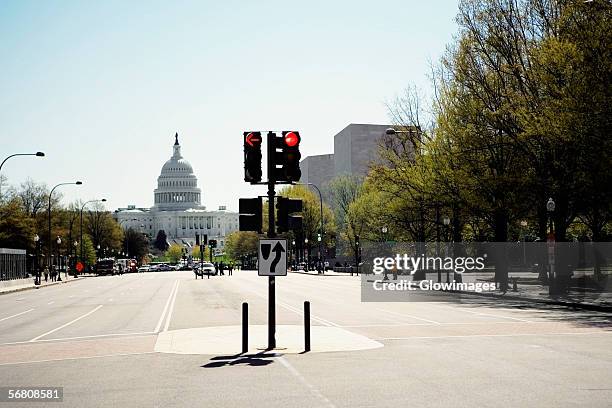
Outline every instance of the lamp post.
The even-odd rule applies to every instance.
[[[49,193],[48,204],[48,245],[49,263],[51,259],[52,249],[52,244],[51,221],[51,209],[52,195],[55,189],[61,186],[68,185],[82,185],[82,181],[75,181],[77,182],[64,183],[60,183],[54,186]]]
[[[57,253],[57,260],[56,269],[57,277],[57,281],[62,281],[61,278],[61,267],[60,250],[60,246],[62,242],[61,237],[57,236],[56,242],[57,246],[56,245]]]
[[[34,153],[19,153],[10,155],[3,160],[0,164],[0,172],[5,162],[10,158],[18,156],[29,156],[44,157],[46,153],[42,152],[38,152]],[[0,190],[1,188],[1,183],[0,185]],[[1,193],[0,196],[1,198]]]
[[[36,252],[36,272],[35,285],[40,285],[41,283],[40,262],[39,264],[40,248],[40,238],[38,234],[37,233],[34,237],[35,246]]]
[[[296,263],[297,254],[296,247],[296,241],[294,240],[292,240],[292,268],[294,268]]]
[[[322,248],[323,226],[323,206],[322,195],[320,190],[315,184],[311,183],[296,183],[294,184],[301,185],[306,185],[314,187],[317,191],[319,196],[320,202],[320,224],[318,240],[318,255],[319,261],[324,262],[324,259],[322,259],[322,253],[323,255]]]
[[[525,220],[521,220],[523,221],[520,221],[521,228],[521,232],[523,244],[523,263],[525,267],[527,267],[526,256],[526,240],[525,229],[528,225],[528,222]]]
[[[78,277],[77,276],[76,264],[77,254],[77,248],[79,244],[79,242],[75,240],[73,243],[74,249],[73,263],[75,268],[74,271],[74,278]]]
[[[445,240],[447,240],[448,236],[448,229],[451,221],[449,217],[445,216],[444,218],[443,216],[443,222],[445,229]],[[449,271],[447,268],[446,273],[447,283],[450,283],[450,278]],[[447,247],[448,249],[448,243],[446,243]]]
[[[79,257],[82,262],[83,260],[83,211],[86,205],[90,203],[97,202],[106,202],[106,198],[101,198],[103,199],[98,199],[87,201],[81,206],[80,213],[80,253]]]
[[[309,242],[308,238],[305,238],[304,243],[304,257],[306,265],[306,271],[308,271],[310,266],[309,262],[310,260],[310,252],[308,248],[308,242]]]
[[[556,205],[553,199],[549,198],[546,204],[546,206],[549,222],[549,233],[547,238],[548,248],[549,274],[549,295],[554,295],[556,291],[555,284],[555,270],[554,266],[555,262],[555,238],[553,218],[554,213]]]

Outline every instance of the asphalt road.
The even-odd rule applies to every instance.
[[[609,314],[542,305],[475,298],[459,303],[361,303],[359,278],[347,276],[316,276],[297,274],[277,278],[277,324],[302,325],[302,301],[311,300],[313,325],[338,327],[383,343],[384,347],[368,350],[297,354],[263,352],[246,356],[190,355],[160,353],[153,351],[159,332],[240,324],[241,303],[249,302],[251,324],[267,324],[267,279],[248,271],[236,271],[234,275],[195,280],[191,272],[150,273],[85,279],[77,282],[0,296],[0,386],[64,386],[64,401],[47,406],[78,407],[136,406],[151,407],[320,407],[449,407],[560,407],[571,406],[608,407],[612,398],[612,319]],[[44,406],[44,403],[22,402],[0,406]]]

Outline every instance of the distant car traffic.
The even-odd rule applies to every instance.
[[[151,267],[148,265],[143,265],[137,269],[139,273],[149,272],[151,271]]]
[[[216,271],[214,265],[211,263],[204,263],[202,264],[195,264],[194,267],[194,273],[197,280],[198,276],[204,278],[204,275],[216,275]]]

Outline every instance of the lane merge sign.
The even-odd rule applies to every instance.
[[[258,276],[287,276],[287,239],[262,239],[259,241],[258,258]]]

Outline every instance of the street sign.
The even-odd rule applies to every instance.
[[[287,239],[262,239],[259,241],[258,260],[258,276],[287,276]]]
[[[84,267],[83,263],[79,261],[76,264],[75,269],[76,267],[76,269],[79,273],[83,271]]]

